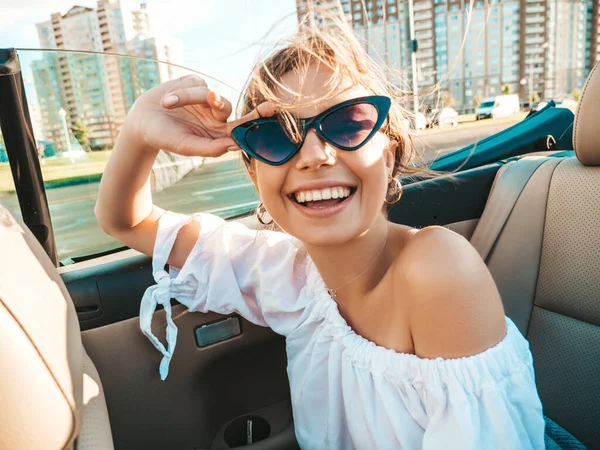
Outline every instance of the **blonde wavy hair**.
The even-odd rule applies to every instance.
[[[349,81],[355,86],[361,86],[377,95],[384,95],[390,97],[392,103],[384,131],[389,140],[389,145],[395,145],[395,162],[392,174],[393,178],[409,175],[424,171],[423,159],[417,153],[410,125],[411,121],[410,113],[402,105],[412,100],[411,94],[390,82],[381,66],[369,56],[349,25],[338,15],[311,10],[301,20],[296,34],[278,43],[276,48],[254,66],[243,91],[238,106],[238,112],[240,117],[250,112],[262,103],[268,101],[275,104],[279,119],[288,136],[297,143],[301,136],[297,121],[290,111],[294,108],[309,106],[333,97],[343,89]],[[292,71],[300,76],[307,73],[308,67],[315,64],[330,70],[332,74],[325,87],[325,92],[320,98],[311,98],[310,101],[299,102],[300,94],[281,84],[282,77]],[[287,93],[292,100],[284,101],[277,91]],[[244,154],[244,161],[248,169],[251,165],[251,159]],[[327,27],[319,24],[324,20],[328,22]]]

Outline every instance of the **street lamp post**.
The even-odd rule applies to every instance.
[[[523,86],[528,83],[529,93],[529,104],[531,108],[533,101],[533,62],[531,56],[529,58],[529,77],[525,79],[525,77],[520,80],[520,84]],[[546,53],[549,45],[548,42],[544,42],[540,48],[544,50],[544,54],[545,56],[544,60],[547,58]]]
[[[531,108],[533,105],[533,65],[530,61],[529,66],[529,77],[524,77],[520,80],[520,84],[524,87],[527,83],[528,85],[529,107]]]
[[[410,47],[411,55],[412,77],[413,103],[414,114],[416,119],[419,110],[418,107],[418,90],[417,67],[416,55],[417,47],[417,42],[415,38],[414,19],[414,9],[413,0],[408,0],[409,20],[409,27]]]

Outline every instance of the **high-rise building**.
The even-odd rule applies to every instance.
[[[90,53],[46,52],[42,60],[35,61],[32,66],[44,132],[47,138],[55,142],[59,150],[70,149],[70,129],[83,126],[89,130],[90,143],[94,147],[112,147],[128,110],[139,95],[156,84],[171,78],[166,65],[151,61],[143,61],[134,57],[157,59],[169,62],[181,62],[181,44],[176,41],[166,41],[151,35],[148,13],[144,4],[136,9],[124,1],[114,0],[98,0],[96,9],[74,5],[66,14],[55,13],[51,15],[50,20],[36,24],[41,48],[80,50]],[[104,55],[105,52],[132,56],[132,58]]]
[[[590,70],[600,59],[600,1],[593,1],[592,6],[588,9],[590,17],[590,21],[589,25],[590,31],[590,51],[589,49],[590,57]]]
[[[531,57],[530,62],[526,61],[523,68],[525,79],[529,76],[527,70],[533,73],[534,92],[544,93],[544,97],[560,99],[569,97],[574,90],[582,88],[589,71],[592,58],[591,53],[591,6],[599,1],[573,0],[548,0],[539,4],[542,9],[542,3],[546,3],[545,17],[547,25],[546,41],[542,35],[537,42],[537,53],[533,54],[533,48],[526,49]],[[545,58],[545,66],[541,62]]]
[[[519,0],[511,0],[500,2],[491,0],[488,8],[483,8],[478,1],[475,8],[469,15],[465,9],[466,4],[460,0],[437,0],[434,11],[435,17],[436,49],[436,81],[440,82],[441,89],[449,94],[445,97],[456,106],[470,108],[484,97],[498,95],[504,92],[517,92],[519,85]]]
[[[418,90],[424,90],[439,82],[440,98],[464,110],[472,108],[484,97],[498,95],[504,92],[519,93],[522,102],[526,103],[540,99],[562,100],[581,88],[590,69],[600,58],[600,0],[476,0],[471,11],[469,0],[327,0],[311,2],[317,7],[326,4],[331,8],[341,5],[346,18],[357,34],[365,40],[365,46],[386,68],[399,69],[390,73],[404,80],[404,85],[416,75]],[[409,36],[410,24],[409,5],[412,1],[414,11],[413,22],[416,42],[416,67],[412,67],[411,53],[414,45]],[[299,17],[305,12],[307,0],[297,0]]]

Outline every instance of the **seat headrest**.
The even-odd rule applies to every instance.
[[[42,247],[30,231],[0,204],[0,343],[0,397],[2,401],[0,408],[0,421],[2,428],[0,435],[0,448],[21,450],[35,448],[68,448],[78,434],[82,407],[83,377],[83,357],[84,353],[76,312],[65,286],[59,274]]]
[[[582,92],[576,112],[574,124],[573,139],[573,145],[577,157],[582,164],[590,166],[596,166],[600,165],[600,127],[597,116],[600,112],[600,62],[598,62],[591,71],[587,79]]]

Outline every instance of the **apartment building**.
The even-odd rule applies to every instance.
[[[593,1],[592,5],[588,8],[589,16],[590,42],[589,40],[590,48],[589,52],[590,54],[590,70],[600,59],[600,1]]]
[[[90,52],[111,53],[176,62],[181,61],[181,44],[175,41],[166,41],[152,35],[147,11],[144,4],[137,7],[124,1],[114,0],[98,0],[96,9],[74,5],[66,14],[55,13],[51,15],[50,20],[36,24],[41,48],[80,50],[91,53],[45,52],[43,59],[31,63],[39,102],[43,128],[45,137],[55,142],[59,150],[69,150],[73,136],[68,132],[80,121],[90,132],[90,141],[93,147],[112,147],[128,110],[139,95],[156,84],[169,79],[168,69],[155,62],[148,62],[133,58],[116,57]]]
[[[409,0],[386,0],[372,1],[350,0],[313,1],[313,5],[341,5],[346,18],[359,36],[365,40],[365,46],[391,74],[406,83],[416,76],[418,89],[424,90],[438,82],[444,99],[460,109],[473,108],[482,98],[507,92],[518,93],[523,103],[550,98],[562,100],[581,87],[590,69],[600,58],[600,0],[476,0],[471,11],[469,0],[412,0],[414,12],[413,23],[417,42],[416,65],[413,71],[411,55]],[[306,0],[297,0],[299,17],[306,9]]]

